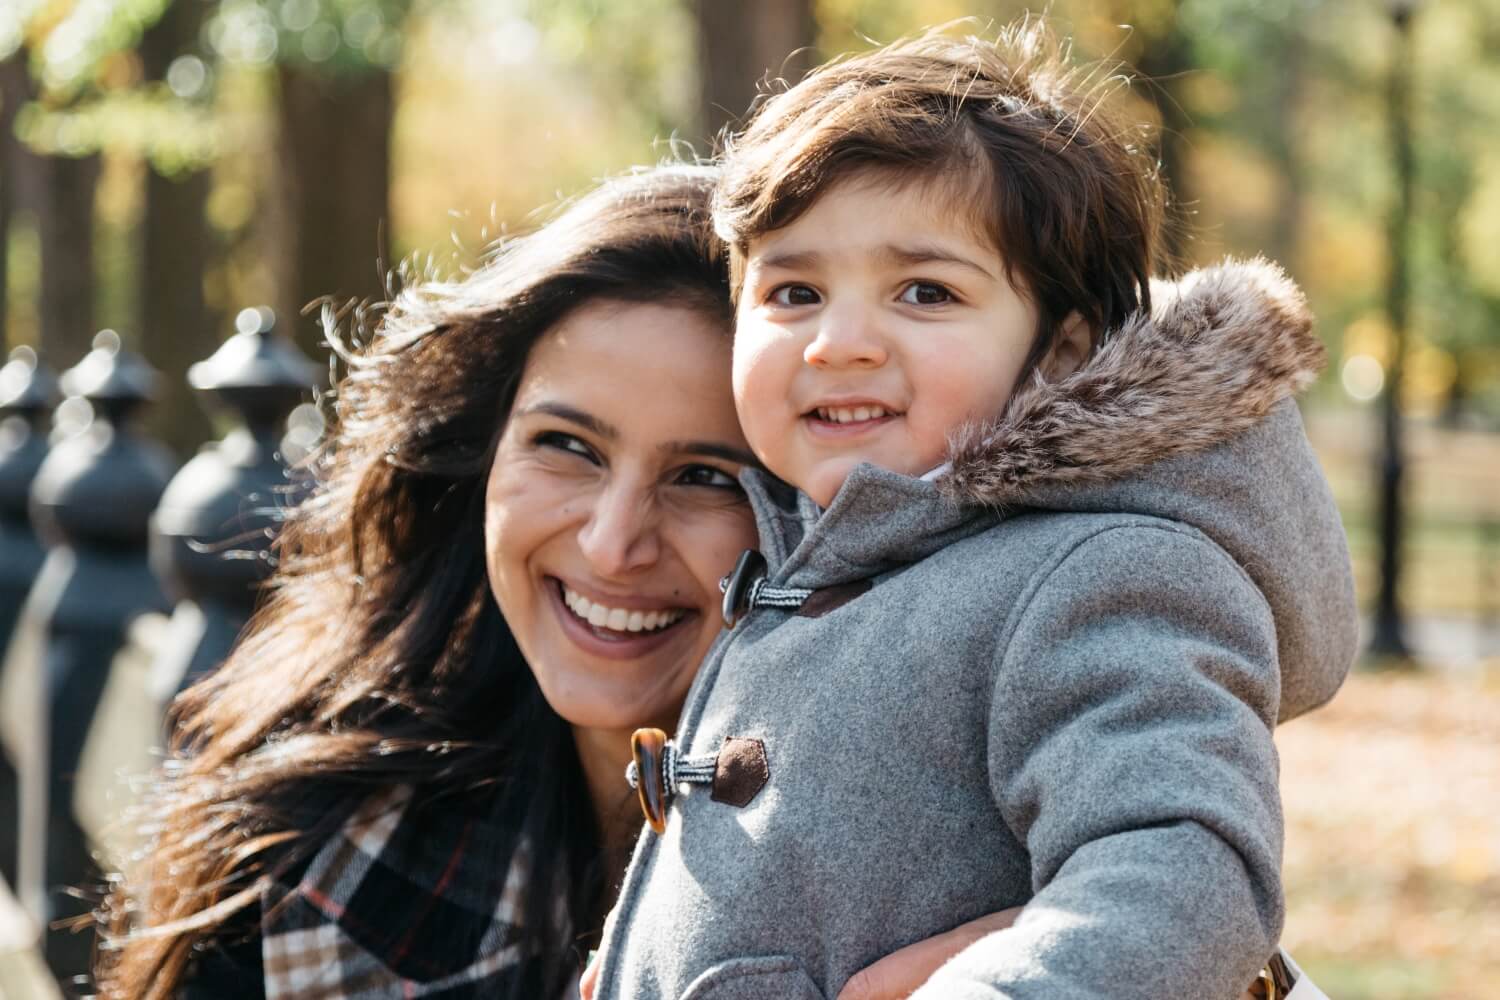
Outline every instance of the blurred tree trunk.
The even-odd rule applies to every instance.
[[[212,435],[210,423],[186,382],[187,366],[208,355],[222,338],[204,299],[204,275],[214,251],[206,215],[211,176],[206,169],[170,179],[147,167],[141,241],[142,252],[140,338],[144,354],[163,374],[158,401],[148,409],[145,422],[151,434],[182,454],[190,454]],[[200,31],[205,9],[203,3],[171,3],[160,19],[143,37],[139,49],[146,80],[163,80],[172,61],[190,47]]]
[[[1184,104],[1186,98],[1181,84],[1184,74],[1192,70],[1191,40],[1183,29],[1178,9],[1180,4],[1175,0],[1164,6],[1155,19],[1137,21],[1139,42],[1133,60],[1135,68],[1148,83],[1150,89],[1142,91],[1153,96],[1161,118],[1160,151],[1161,174],[1170,194],[1168,223],[1162,244],[1168,271],[1191,265],[1192,237],[1196,207],[1188,173],[1190,161],[1188,135],[1192,122]],[[1121,22],[1132,20],[1122,16]]]
[[[371,69],[357,75],[331,76],[295,64],[280,67],[278,188],[272,225],[278,296],[275,305],[280,323],[313,358],[326,355],[316,317],[300,317],[301,310],[315,299],[331,295],[340,305],[350,299],[383,299],[383,271],[390,266],[388,235],[390,184],[390,143],[394,104],[391,74]]]
[[[38,158],[39,202],[36,207],[41,253],[39,316],[41,349],[51,364],[60,369],[76,363],[89,350],[95,330],[94,304],[95,300],[94,242],[95,193],[100,172],[100,159],[97,154],[79,158],[52,156]]]
[[[26,50],[20,48],[0,64],[0,360],[6,356],[10,347],[8,325],[9,237],[16,201],[16,174],[19,168],[19,143],[14,134],[15,117],[26,96],[27,89]]]
[[[741,3],[734,0],[692,0],[697,29],[700,94],[699,128],[702,138],[713,139],[725,125],[741,120],[758,92],[758,84],[767,77],[783,77],[794,84],[814,63],[813,46],[816,29],[811,0],[762,0],[758,3]]]
[[[1273,107],[1280,109],[1268,134],[1267,151],[1276,166],[1282,189],[1272,220],[1269,248],[1271,255],[1292,273],[1296,275],[1305,197],[1305,184],[1296,137],[1297,121],[1295,111],[1300,105],[1306,67],[1306,45],[1299,30],[1300,18],[1288,17],[1283,23],[1275,68],[1270,72],[1271,84],[1275,91]]]

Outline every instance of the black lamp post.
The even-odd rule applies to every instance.
[[[1399,588],[1402,565],[1405,466],[1401,398],[1409,334],[1410,275],[1408,256],[1415,168],[1411,121],[1412,27],[1420,0],[1391,0],[1388,8],[1394,29],[1394,41],[1387,85],[1387,107],[1396,189],[1388,224],[1389,268],[1385,306],[1394,341],[1381,404],[1383,444],[1379,473],[1380,580],[1368,654],[1376,663],[1391,666],[1410,666],[1411,656],[1406,640]]]

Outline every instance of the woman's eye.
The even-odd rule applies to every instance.
[[[537,435],[535,442],[537,446],[551,448],[571,453],[580,456],[593,463],[598,465],[598,459],[594,452],[582,441],[575,436],[560,432],[548,431]]]
[[[711,466],[691,466],[682,471],[678,480],[682,485],[700,486],[731,490],[737,492],[742,491],[737,478],[722,470]]]
[[[929,282],[915,281],[906,286],[901,293],[900,300],[905,303],[919,306],[940,305],[953,301],[953,295],[947,288],[939,284]]]
[[[809,286],[800,284],[787,284],[778,287],[771,292],[769,299],[774,304],[787,307],[814,305],[821,301],[818,292]]]

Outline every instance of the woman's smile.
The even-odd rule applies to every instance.
[[[687,609],[666,607],[642,610],[613,606],[624,602],[612,601],[607,604],[600,600],[591,600],[565,584],[560,584],[565,605],[578,617],[597,629],[613,632],[652,632],[674,625],[687,613]]]
[[[545,578],[544,586],[565,635],[587,654],[614,659],[631,659],[651,655],[668,643],[686,638],[689,642],[693,637],[688,619],[697,613],[691,609],[665,606],[648,599],[610,598],[609,603],[599,600],[592,600],[562,581],[554,578]]]

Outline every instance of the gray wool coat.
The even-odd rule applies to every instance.
[[[1154,289],[1155,309],[1114,332],[1084,368],[1058,383],[1027,385],[998,421],[959,433],[941,475],[923,481],[860,465],[825,511],[760,475],[746,475],[771,584],[815,591],[803,609],[755,608],[711,650],[688,697],[675,738],[685,754],[717,758],[715,785],[681,784],[662,835],[644,832],[605,932],[598,997],[724,1000],[833,998],[853,973],[890,952],[992,911],[1025,903],[1019,922],[966,948],[916,995],[922,998],[1237,998],[1275,947],[1282,925],[1282,830],[1273,726],[1332,697],[1355,655],[1356,617],[1348,553],[1337,513],[1290,396],[1312,380],[1324,357],[1300,293],[1273,264],[1226,263]]]

